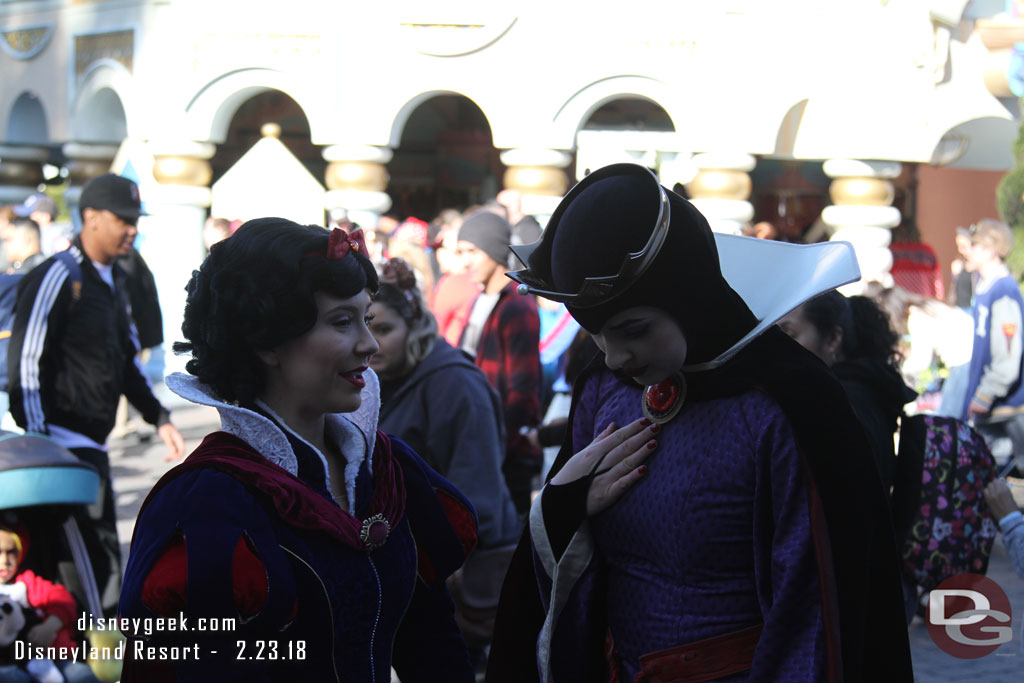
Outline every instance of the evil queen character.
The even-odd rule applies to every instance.
[[[780,331],[774,323],[791,309],[820,292],[860,278],[851,246],[845,243],[799,246],[714,234],[694,205],[663,187],[646,167],[619,163],[593,172],[565,195],[538,243],[513,249],[527,268],[511,274],[521,291],[563,302],[604,352],[575,383],[569,433],[547,483],[536,500],[502,592],[487,678],[491,683],[532,681],[813,681],[914,680],[902,604],[897,553],[883,489],[868,443],[839,385],[824,364]]]

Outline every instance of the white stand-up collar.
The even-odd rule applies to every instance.
[[[683,371],[694,372],[713,369],[720,366],[736,355],[740,350],[801,304],[823,293],[860,279],[861,274],[853,247],[850,243],[841,241],[803,245],[718,233],[714,233],[722,274],[728,283],[744,301],[758,320],[758,324],[739,341],[712,361],[684,367]]]
[[[255,411],[225,402],[215,395],[211,388],[201,382],[194,376],[178,372],[168,376],[165,381],[171,391],[191,402],[216,408],[221,416],[222,430],[243,440],[269,461],[281,467],[293,475],[298,476],[298,462],[285,432],[308,446],[319,458],[323,466],[328,490],[331,488],[329,470],[324,454],[295,433],[264,403],[257,401],[258,407],[274,419],[269,418]],[[364,458],[372,471],[372,458],[380,406],[379,382],[374,372],[368,369],[362,374],[366,383],[362,390],[362,402],[360,408],[352,413],[326,415],[326,436],[336,444],[346,461],[345,481],[350,513],[354,514],[356,476]]]

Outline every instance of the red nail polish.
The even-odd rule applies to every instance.
[[[657,442],[653,440],[650,440],[646,445],[646,446],[648,450],[652,450],[657,446]]]
[[[638,468],[639,474],[642,476],[646,474],[648,469],[645,465]]]
[[[656,433],[658,433],[661,429],[660,425],[656,424],[653,424],[650,429],[651,429],[651,432]]]
[[[641,425],[643,426],[647,426],[651,424],[650,420],[644,417],[641,421]]]

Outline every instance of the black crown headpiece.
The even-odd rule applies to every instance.
[[[580,309],[590,308],[604,304],[622,293],[648,270],[654,262],[666,240],[671,220],[669,196],[654,173],[645,167],[635,164],[621,163],[605,167],[591,173],[573,187],[560,202],[548,223],[540,240],[530,245],[512,246],[511,250],[526,268],[506,274],[519,284],[518,291],[521,295],[530,293]],[[649,180],[652,196],[657,196],[659,202],[656,220],[646,243],[640,250],[627,253],[617,273],[585,278],[576,292],[560,291],[554,285],[551,270],[551,257],[552,247],[561,216],[578,195],[596,182],[615,176],[632,176]]]

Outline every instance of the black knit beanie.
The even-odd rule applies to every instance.
[[[509,246],[511,239],[511,228],[507,220],[489,211],[482,211],[475,213],[465,219],[458,233],[458,240],[469,242],[484,252],[493,260],[501,264],[507,264],[509,255]]]

